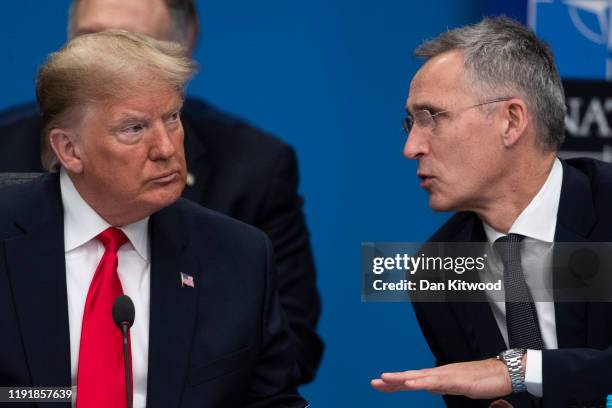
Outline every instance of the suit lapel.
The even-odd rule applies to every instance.
[[[183,112],[182,121],[185,134],[184,142],[186,159],[188,172],[192,177],[193,184],[187,186],[183,192],[184,197],[196,202],[201,202],[211,171],[211,163],[208,159],[208,149],[198,135],[204,132],[200,129],[196,129],[192,120],[192,115],[187,111]]]
[[[555,236],[555,241],[564,242],[578,242],[587,240],[596,222],[594,205],[592,200],[593,194],[588,177],[563,161],[563,176],[562,187],[559,206],[557,217],[557,226]]]
[[[45,386],[67,386],[71,385],[69,332],[63,225],[63,212],[59,187],[59,178],[55,173],[32,182],[32,192],[36,192],[42,186],[43,194],[35,194],[24,200],[23,217],[14,221],[25,234],[5,241],[5,255],[26,355],[27,362],[31,375],[32,385]],[[46,202],[45,206],[34,208],[42,202]]]
[[[563,178],[561,195],[557,218],[555,237],[555,242],[582,242],[587,241],[590,233],[596,222],[594,206],[592,200],[593,195],[590,186],[590,180],[584,175],[563,161]],[[555,307],[555,318],[558,344],[559,348],[580,347],[586,346],[587,303],[582,302],[556,302]],[[554,268],[553,281],[553,287],[557,287],[561,273],[565,273],[563,268]]]
[[[147,400],[147,407],[166,407],[179,405],[185,380],[185,374],[188,370],[189,357],[197,313],[197,301],[200,283],[196,265],[187,254],[187,243],[184,237],[184,220],[180,219],[173,205],[153,215],[150,220],[151,254],[150,325]],[[195,282],[195,288],[181,285],[181,272],[191,275]]]

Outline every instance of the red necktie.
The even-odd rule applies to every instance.
[[[105,251],[98,265],[88,291],[82,322],[78,365],[77,386],[77,401],[76,406],[80,408],[115,408],[126,407],[126,390],[122,335],[119,329],[115,326],[112,316],[112,306],[117,296],[124,294],[117,272],[118,261],[117,250],[129,240],[122,231],[114,227],[110,227],[98,235],[97,239],[104,245]]]

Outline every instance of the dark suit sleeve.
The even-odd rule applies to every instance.
[[[302,384],[312,380],[319,365],[324,345],[315,331],[320,312],[320,301],[316,286],[316,273],[309,240],[309,235],[302,210],[302,198],[297,194],[298,178],[297,161],[293,149],[284,145],[278,156],[272,178],[270,182],[263,207],[256,224],[267,233],[273,244],[276,266],[278,270],[280,301],[287,315],[292,335],[297,351],[298,384]]]
[[[584,349],[574,349],[542,350],[542,366],[543,396],[544,408],[572,406],[599,406],[604,403],[606,396],[612,393],[612,346],[606,350]]]
[[[261,348],[255,370],[252,377],[245,407],[253,408],[276,407],[274,408],[297,407],[302,408],[309,405],[298,395],[295,384],[295,373],[294,369],[295,353],[294,345],[290,338],[286,318],[280,304],[276,282],[277,276],[274,265],[271,247],[267,237],[265,240],[267,249],[265,279],[265,291],[262,320],[263,324]]]

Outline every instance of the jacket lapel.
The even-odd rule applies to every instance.
[[[26,355],[33,385],[44,386],[71,386],[69,331],[64,247],[63,216],[58,174],[51,174],[34,181],[28,197],[23,200],[24,208],[19,219],[15,219],[16,224],[25,234],[5,241],[5,255]],[[47,202],[43,207],[36,207],[42,202]]]
[[[596,222],[591,190],[590,181],[585,175],[579,172],[563,161],[563,178],[561,195],[557,218],[557,223],[555,237],[555,242],[582,242],[587,241],[590,233]],[[586,346],[587,303],[582,302],[556,302],[555,307],[555,318],[558,344],[559,348],[582,347]],[[554,268],[553,281],[553,288],[557,287],[561,278],[560,273],[566,273],[564,266],[560,268]]]
[[[185,381],[185,374],[188,370],[189,357],[197,313],[197,301],[200,283],[196,265],[187,254],[188,243],[185,239],[184,223],[172,206],[152,215],[150,221],[151,255],[150,323],[147,401],[147,407],[166,407],[179,405]],[[181,271],[193,277],[196,287],[181,286]]]

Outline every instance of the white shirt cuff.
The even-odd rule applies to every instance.
[[[541,350],[527,350],[527,360],[525,372],[525,385],[528,392],[536,397],[542,397],[543,393],[542,386],[542,354]]]

